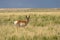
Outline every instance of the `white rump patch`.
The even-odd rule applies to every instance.
[[[18,21],[14,21],[15,26],[16,25]]]

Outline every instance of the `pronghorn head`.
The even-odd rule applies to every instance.
[[[28,16],[26,15],[27,22],[29,22],[30,16],[31,15]]]

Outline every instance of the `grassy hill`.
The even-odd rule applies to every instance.
[[[60,8],[0,8],[0,12],[55,12],[60,11]]]

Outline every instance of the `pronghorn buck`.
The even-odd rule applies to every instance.
[[[30,18],[31,17],[26,15],[26,20],[18,20],[14,21],[14,24],[20,27],[23,27],[27,25],[29,21]]]

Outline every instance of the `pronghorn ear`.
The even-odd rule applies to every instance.
[[[30,14],[28,17],[26,14],[26,18],[30,18]]]
[[[30,18],[30,14],[28,17]]]
[[[26,17],[27,19],[27,14]]]

